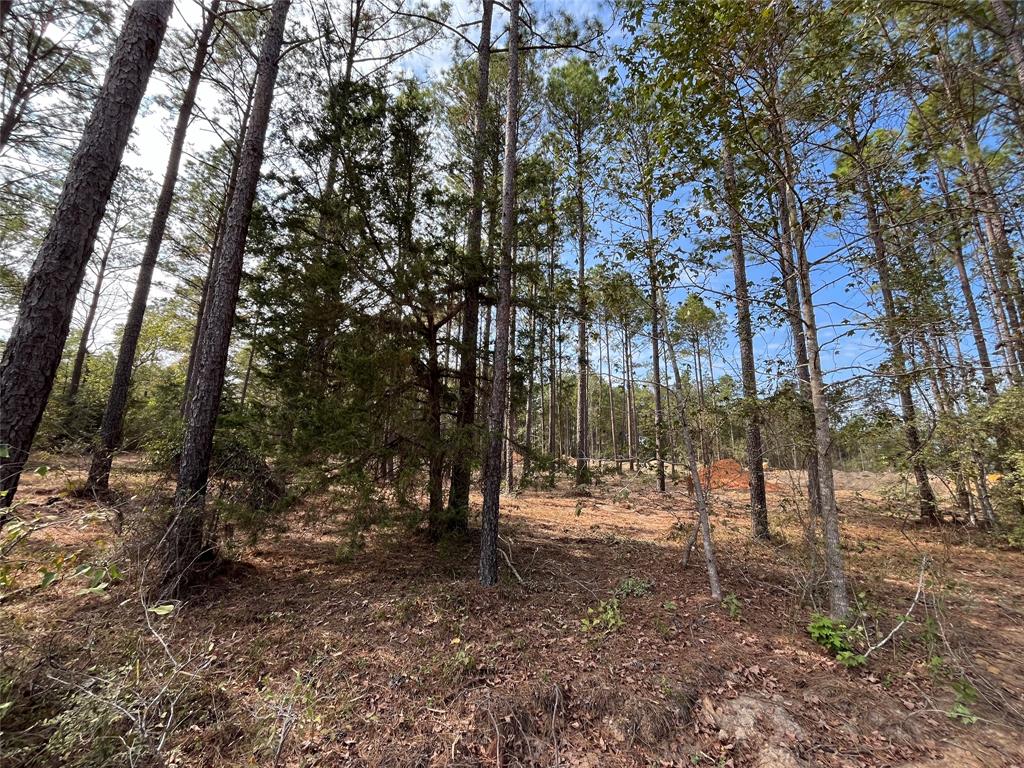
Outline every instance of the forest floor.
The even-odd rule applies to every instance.
[[[922,528],[913,523],[895,476],[838,473],[846,560],[872,645],[897,632],[860,667],[847,670],[807,635],[816,597],[802,532],[799,477],[777,471],[769,477],[773,543],[752,543],[742,487],[720,482],[713,492],[714,532],[726,601],[711,602],[699,549],[685,570],[679,561],[694,511],[682,484],[659,496],[649,477],[604,475],[590,496],[574,496],[568,488],[529,490],[503,500],[502,578],[498,589],[484,590],[476,584],[477,551],[473,539],[435,545],[399,526],[371,534],[362,548],[349,548],[343,517],[323,517],[307,502],[278,531],[252,544],[232,543],[233,564],[202,592],[166,615],[146,611],[128,578],[93,571],[91,584],[69,574],[45,589],[28,584],[0,604],[0,765],[146,765],[145,751],[159,751],[166,766],[758,766],[1024,766],[1024,556],[983,533],[958,527]],[[56,459],[64,470],[26,477],[20,492],[24,510],[52,522],[22,545],[43,571],[58,554],[86,561],[126,549],[112,532],[111,507],[66,491],[85,469],[80,461]],[[114,477],[126,515],[140,514],[150,490],[167,484],[137,460],[121,463]]]

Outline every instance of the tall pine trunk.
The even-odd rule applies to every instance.
[[[666,487],[664,454],[663,450],[664,432],[660,356],[660,299],[658,266],[653,233],[653,202],[649,197],[645,202],[645,245],[647,252],[647,264],[650,289],[651,342],[654,404],[654,436],[657,484],[659,492],[665,493]]]
[[[825,566],[829,584],[830,612],[836,618],[846,617],[850,612],[850,607],[840,540],[840,531],[831,457],[832,436],[822,368],[810,276],[810,267],[803,236],[803,228],[797,217],[794,192],[791,180],[786,179],[792,221],[793,241],[797,254],[797,274],[799,286],[801,317],[803,321],[808,365],[808,376],[814,422],[814,447],[818,462],[822,528],[824,536]],[[795,167],[787,150],[787,170]]]
[[[872,243],[885,318],[884,335],[889,344],[902,418],[909,459],[918,489],[920,520],[928,522],[939,522],[939,517],[936,501],[922,456],[922,445],[917,425],[916,407],[913,398],[907,365],[907,357],[903,342],[895,325],[898,321],[894,295],[891,285],[888,252],[882,233],[878,212],[868,168],[863,158],[855,127],[851,123],[850,132],[857,152],[856,158],[860,166],[860,177],[861,195],[865,205],[869,237]]]
[[[137,0],[129,10],[110,61],[105,80],[71,163],[52,219],[24,289],[18,314],[0,361],[0,447],[0,508],[10,507],[53,383],[70,326],[75,301],[138,109],[158,55],[173,5],[172,0]]]
[[[474,110],[474,131],[471,164],[471,203],[467,226],[467,245],[464,298],[460,344],[459,397],[456,416],[457,438],[453,453],[447,521],[430,521],[437,534],[440,527],[463,530],[468,527],[469,496],[471,481],[471,462],[476,441],[471,433],[476,420],[477,377],[480,294],[486,271],[482,259],[482,242],[487,134],[487,104],[489,89],[491,30],[494,0],[484,0],[477,60],[477,86]]]
[[[585,267],[587,226],[582,171],[584,153],[581,144],[577,140],[576,149],[576,166],[578,170],[575,197],[578,218],[577,295],[578,325],[577,354],[576,457],[576,486],[589,484],[590,480],[588,443],[589,424],[588,373],[588,306],[587,287],[585,281]]]
[[[216,21],[220,0],[212,0],[206,14],[197,42],[197,50],[182,99],[174,132],[172,137],[166,171],[141,262],[132,300],[123,331],[111,387],[88,477],[87,486],[94,490],[107,489],[113,453],[119,447],[122,437],[124,417],[130,390],[136,354],[155,268],[172,205],[185,140],[203,70],[208,58],[209,44]]]
[[[749,487],[751,510],[752,534],[756,540],[769,540],[769,530],[763,458],[764,451],[761,429],[761,414],[758,398],[749,292],[746,273],[746,263],[739,210],[740,203],[737,186],[734,163],[729,141],[727,137],[723,141],[723,174],[731,242],[737,317],[737,324],[746,425],[746,454],[749,473]]]
[[[483,500],[479,580],[483,586],[496,586],[498,575],[498,530],[501,480],[501,452],[504,439],[504,418],[506,389],[508,381],[508,361],[512,304],[512,268],[516,218],[516,184],[519,108],[519,0],[509,0],[508,80],[501,214],[502,233],[498,286],[494,375],[488,411],[488,445],[484,463]]]
[[[162,541],[160,594],[176,594],[193,579],[199,567],[215,552],[215,537],[205,514],[205,500],[215,426],[219,410],[242,271],[244,251],[263,158],[265,139],[290,0],[275,0],[258,61],[257,80],[250,124],[242,146],[236,190],[229,207],[207,308],[207,320],[196,351],[194,390],[186,408],[186,423],[176,495],[174,516]]]

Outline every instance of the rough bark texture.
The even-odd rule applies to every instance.
[[[589,433],[588,360],[588,310],[587,287],[585,283],[585,264],[587,241],[587,228],[582,171],[584,154],[581,140],[576,140],[576,158],[577,180],[575,194],[578,219],[577,290],[578,331],[577,344],[577,396],[576,419],[576,485],[587,485],[590,481],[588,439]]]
[[[460,346],[459,393],[456,417],[458,436],[452,463],[447,526],[464,530],[468,524],[469,495],[471,482],[471,462],[475,441],[470,434],[476,419],[477,365],[480,295],[485,270],[482,260],[482,240],[487,134],[487,102],[489,91],[491,32],[493,0],[483,0],[481,29],[477,61],[477,88],[474,109],[474,132],[472,153],[471,204],[467,225],[467,260]]]
[[[214,545],[204,512],[204,503],[216,421],[219,410],[242,269],[244,250],[263,157],[265,139],[285,26],[290,0],[275,0],[258,62],[257,81],[250,125],[242,147],[236,191],[229,207],[209,299],[207,321],[196,351],[195,387],[186,409],[186,424],[176,496],[175,513],[163,540],[161,583],[159,590],[164,595],[175,594],[190,581],[196,569],[213,551]]]
[[[728,139],[723,140],[723,173],[731,241],[737,317],[737,333],[739,344],[742,386],[746,409],[746,453],[749,472],[749,486],[751,510],[752,534],[755,539],[769,540],[769,530],[763,460],[764,453],[761,429],[761,416],[758,400],[750,303],[746,271],[746,262],[739,211],[739,203],[734,163]]]
[[[658,491],[664,493],[666,489],[664,455],[663,449],[664,435],[664,415],[662,399],[660,348],[660,296],[657,260],[655,250],[653,227],[653,201],[649,198],[645,204],[645,245],[647,253],[650,288],[651,337],[652,345],[652,368],[654,403],[654,418],[656,471]]]
[[[790,230],[790,212],[785,183],[780,181],[778,188],[781,236],[780,253],[780,267],[786,299],[787,317],[790,327],[800,395],[810,412],[810,393],[807,350],[803,324],[801,320],[796,272],[792,251],[792,238]],[[807,457],[807,481],[809,504],[812,519],[810,524],[815,525],[821,514],[821,507],[818,458],[815,451],[811,450]],[[794,446],[794,464],[796,455]],[[813,420],[813,412],[809,417]]]
[[[52,220],[26,284],[15,323],[0,363],[0,444],[5,445],[8,456],[0,459],[0,508],[10,505],[47,401],[70,326],[74,303],[139,106],[162,43],[173,2],[169,0],[137,0],[128,12],[99,95],[71,164]]]
[[[98,490],[107,489],[113,453],[119,447],[122,437],[123,422],[129,394],[135,359],[153,275],[173,201],[183,147],[203,69],[206,64],[209,44],[217,16],[220,0],[211,0],[197,43],[196,54],[182,100],[172,140],[165,174],[142,258],[131,304],[123,332],[110,391],[101,426],[99,440],[94,453],[87,483],[89,489]]]
[[[921,458],[922,445],[917,426],[916,409],[907,372],[906,354],[903,342],[894,325],[897,321],[897,312],[889,272],[889,259],[886,244],[882,234],[877,208],[866,165],[861,166],[861,192],[865,205],[869,236],[873,246],[880,291],[882,295],[885,320],[884,334],[889,344],[895,375],[895,383],[900,400],[902,418],[910,462],[918,489],[920,519],[929,522],[939,522],[939,516],[935,496],[930,484],[927,470]]]
[[[818,462],[821,518],[824,537],[825,565],[829,588],[831,615],[839,619],[851,613],[841,547],[838,515],[830,450],[832,440],[829,415],[822,370],[808,259],[801,229],[792,239],[796,247],[801,311],[806,342],[809,383],[814,420],[815,450]],[[790,200],[790,214],[795,218],[794,192],[787,183]],[[791,159],[786,166],[793,168]]]
[[[1015,20],[1005,0],[989,0],[993,13],[1001,28],[1000,30],[1014,63],[1014,67],[1020,89],[1022,99],[1024,99],[1024,44],[1015,26]]]
[[[502,233],[496,320],[496,335],[493,382],[488,409],[488,442],[484,465],[482,527],[481,532],[479,580],[484,587],[497,585],[498,573],[497,547],[501,479],[501,453],[504,440],[504,423],[512,301],[512,266],[516,216],[516,183],[519,110],[519,0],[511,0],[509,6],[508,81],[502,197]]]

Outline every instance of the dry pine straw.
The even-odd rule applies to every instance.
[[[475,585],[476,550],[472,540],[436,546],[402,532],[373,534],[353,557],[339,557],[344,540],[338,519],[315,523],[299,513],[284,532],[236,550],[236,564],[167,618],[154,618],[151,634],[138,599],[125,583],[105,597],[78,594],[78,584],[28,591],[0,606],[6,671],[56,669],[66,678],[94,669],[114,670],[139,657],[142,672],[126,683],[142,701],[168,682],[183,688],[177,726],[162,746],[171,764],[183,766],[250,765],[750,765],[763,758],[761,736],[739,740],[716,720],[718,705],[740,695],[779,705],[799,725],[800,737],[776,737],[766,722],[761,734],[807,765],[1024,765],[1013,713],[1001,705],[1023,690],[1022,557],[964,531],[920,529],[890,513],[900,508],[859,476],[841,476],[844,535],[852,581],[885,632],[910,605],[922,556],[930,556],[929,606],[941,608],[938,633],[912,620],[865,670],[846,671],[811,642],[804,629],[811,610],[800,595],[806,571],[797,507],[787,497],[800,480],[779,472],[770,478],[776,544],[750,542],[742,489],[731,478],[715,489],[715,531],[724,588],[738,600],[732,612],[709,602],[700,565],[680,570],[681,541],[672,529],[691,525],[692,509],[682,484],[660,497],[642,480],[606,477],[591,497],[577,498],[564,491],[528,491],[503,502],[503,546],[523,583],[504,568],[500,588],[486,591]],[[948,718],[954,690],[926,664],[937,642],[983,695],[970,709],[982,720],[968,727]],[[60,488],[79,471],[72,464],[66,473],[28,478],[22,498],[70,521],[95,502],[67,497]],[[110,539],[109,528],[69,525],[49,527],[32,546],[71,548]],[[580,620],[610,601],[627,577],[651,585],[645,594],[618,596],[621,627],[583,632]],[[154,483],[135,465],[127,483]]]

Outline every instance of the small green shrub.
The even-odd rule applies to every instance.
[[[857,651],[858,633],[843,623],[819,614],[814,614],[807,628],[808,633],[815,642],[827,650],[840,663],[849,668],[855,668],[866,664],[866,657]]]
[[[742,609],[742,603],[735,594],[730,594],[723,597],[722,604],[727,611],[731,619],[737,620],[740,617]]]
[[[627,597],[641,597],[649,593],[653,587],[653,583],[634,576],[628,576],[621,580],[616,590],[616,595]]]
[[[624,625],[619,604],[617,597],[607,601],[601,601],[597,607],[589,607],[585,618],[581,620],[581,627],[584,632],[597,632],[608,634]]]

